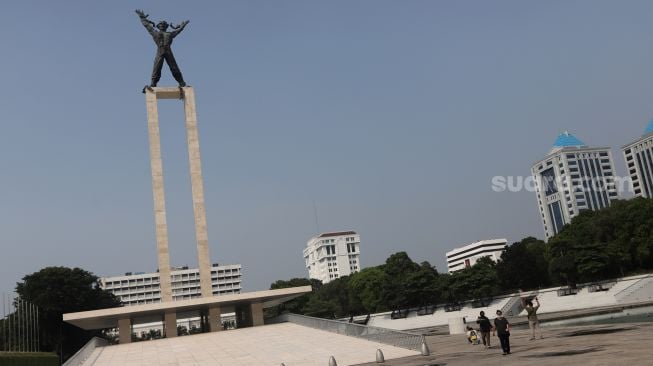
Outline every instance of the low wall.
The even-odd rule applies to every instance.
[[[63,364],[63,366],[79,366],[83,365],[86,360],[92,355],[96,348],[103,347],[108,345],[108,341],[104,339],[97,337],[93,337],[89,342]]]
[[[419,351],[424,340],[422,335],[407,332],[343,322],[339,321],[310,317],[296,314],[282,314],[269,323],[289,322],[312,328],[364,339],[369,341],[386,344],[397,347]]]

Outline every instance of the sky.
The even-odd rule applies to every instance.
[[[216,1],[10,2],[1,11],[0,166],[0,292],[11,292],[21,277],[47,266],[81,267],[103,277],[131,271],[153,271],[157,268],[145,103],[141,89],[149,80],[155,47],[133,10],[142,7],[153,20],[191,21],[172,46],[186,81],[195,88],[212,263],[242,263],[245,291],[265,289],[275,280],[307,276],[301,251],[316,232],[355,230],[361,235],[361,266],[381,265],[390,254],[405,250],[414,261],[427,261],[446,272],[445,251],[477,240],[506,237],[511,243],[527,236],[544,237],[534,192],[493,192],[491,182],[493,176],[529,176],[531,165],[548,153],[558,133],[568,130],[589,145],[611,147],[619,175],[626,174],[620,147],[640,136],[653,114],[653,2],[643,0],[479,1]],[[182,103],[168,100],[159,104],[171,257],[172,265],[197,265]],[[166,65],[160,85],[176,85]]]

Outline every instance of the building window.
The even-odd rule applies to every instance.
[[[556,185],[555,178],[555,173],[553,170],[553,168],[549,168],[541,173],[541,175],[542,183],[545,189],[545,196],[549,196],[558,192],[558,189]]]

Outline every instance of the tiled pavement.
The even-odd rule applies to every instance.
[[[279,366],[282,362],[287,366],[326,366],[331,355],[335,357],[339,366],[351,365],[375,361],[376,349],[382,348],[386,359],[400,358],[418,354],[417,352],[318,330],[289,323],[279,324],[212,333],[111,346],[99,348],[89,360],[95,359],[94,363],[85,364],[85,366],[143,366],[147,365],[192,366]]]
[[[492,348],[486,350],[482,345],[472,346],[467,343],[464,335],[428,336],[427,341],[432,352],[431,357],[414,356],[385,362],[389,366],[412,366],[437,365],[458,366],[469,365],[480,366],[499,365],[506,366],[519,365],[550,366],[557,365],[610,366],[615,365],[626,366],[653,365],[653,323],[643,323],[639,324],[621,324],[547,328],[543,330],[544,339],[529,341],[530,335],[528,330],[515,330],[511,332],[511,354],[503,357],[497,337],[491,337]],[[370,366],[378,364],[370,362],[358,366]]]

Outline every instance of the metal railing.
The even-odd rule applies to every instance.
[[[424,338],[422,335],[415,334],[408,332],[362,325],[318,318],[310,317],[302,315],[288,313],[280,315],[274,319],[274,323],[288,322],[312,328],[331,332],[343,335],[355,337],[371,341],[412,350],[420,351]]]
[[[83,347],[64,363],[63,366],[80,366],[84,364],[98,347],[103,347],[108,345],[108,341],[104,339],[97,337],[93,337],[90,341],[86,343]],[[92,360],[93,363],[96,360]],[[89,363],[91,365],[93,364]]]

